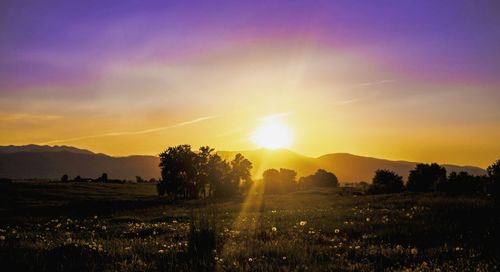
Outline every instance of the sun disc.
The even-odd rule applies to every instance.
[[[269,124],[266,124],[258,128],[253,134],[251,139],[257,146],[270,149],[276,149],[289,147],[291,144],[293,139],[291,130],[286,125],[278,123],[273,123]]]

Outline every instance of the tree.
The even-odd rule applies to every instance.
[[[490,184],[490,189],[488,190],[495,198],[497,204],[500,204],[500,159],[499,159],[491,165],[487,167],[487,174]]]
[[[190,145],[180,145],[175,147],[170,147],[159,155],[160,159],[160,164],[162,179],[165,184],[166,193],[170,194],[176,197],[181,196],[185,198],[195,198],[195,182],[196,178],[195,163],[196,154],[191,149]]]
[[[230,196],[238,194],[241,182],[251,182],[251,176],[250,171],[253,165],[245,157],[238,153],[233,160],[229,163],[224,160],[218,155],[214,153],[214,149],[207,146],[202,147],[196,152],[192,152],[190,145],[181,145],[174,147],[170,147],[160,154],[160,165],[163,183],[158,186],[163,186],[166,193],[175,197],[179,196],[192,199],[201,196],[206,197],[207,190],[210,196]]]
[[[64,174],[61,178],[61,182],[68,182],[69,178],[67,174]]]
[[[338,187],[339,183],[338,179],[335,174],[334,174],[323,169],[318,169],[315,173],[315,174],[304,177],[301,178],[299,182],[302,188],[313,187]]]
[[[376,171],[372,181],[372,184],[367,192],[375,194],[382,193],[396,193],[404,191],[403,178],[392,171],[381,169],[376,170]]]
[[[142,183],[147,182],[140,176],[136,176],[136,183]]]
[[[482,177],[474,176],[466,172],[462,171],[457,174],[456,172],[451,172],[447,180],[442,181],[437,184],[437,191],[453,194],[461,194],[463,195],[480,193],[482,188]]]
[[[108,177],[107,173],[103,173],[100,178],[99,181],[104,183],[108,182]]]
[[[236,192],[242,187],[249,188],[252,182],[251,175],[252,163],[241,154],[239,152],[231,162],[230,161],[231,169],[230,176],[232,180],[232,189]]]
[[[297,184],[296,177],[297,173],[293,170],[282,168],[279,171],[275,169],[270,169],[266,170],[263,174],[263,178],[264,186],[265,193],[281,193],[291,191],[297,189]]]
[[[428,192],[433,190],[436,188],[437,184],[446,180],[446,168],[442,167],[436,163],[429,164],[417,164],[415,169],[410,171],[408,182],[407,186],[408,190],[418,192]]]

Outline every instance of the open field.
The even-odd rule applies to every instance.
[[[236,270],[259,271],[377,271],[386,270],[451,271],[494,271],[500,268],[500,236],[496,229],[500,222],[500,214],[489,198],[450,197],[436,194],[403,194],[368,196],[357,196],[344,189],[317,189],[278,195],[262,195],[254,192],[248,197],[214,201],[201,200],[173,203],[155,196],[155,187],[151,184],[105,184],[15,183],[0,185],[0,266],[5,271],[156,271],[208,270],[231,271]]]

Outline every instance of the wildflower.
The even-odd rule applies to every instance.
[[[12,234],[16,234],[18,232],[14,229],[10,232],[12,232]]]
[[[248,260],[249,262],[253,262],[253,259],[250,257]]]
[[[101,228],[103,228],[101,229],[105,231],[107,228],[104,224]]]
[[[158,250],[158,253],[164,253],[164,251],[165,250],[162,249]]]
[[[66,243],[72,243],[72,238],[70,237],[66,239]]]
[[[285,260],[288,258],[285,256],[283,256],[282,259]]]
[[[370,222],[372,220],[368,217],[364,220],[366,220],[366,222]]]
[[[0,240],[2,241],[5,240],[5,236],[1,235],[3,236],[0,236]]]
[[[418,253],[418,249],[415,247],[416,248],[412,248],[410,252],[411,252],[412,255],[417,255]]]
[[[357,245],[355,247],[356,250],[360,249],[360,247],[361,246]]]
[[[130,250],[131,248],[132,247],[128,246],[123,249],[125,250]]]
[[[338,234],[340,231],[337,227],[334,231],[335,234]]]
[[[272,210],[271,213],[276,213],[276,210]]]
[[[278,229],[274,226],[271,228],[272,232],[276,232],[277,230]]]
[[[300,221],[299,224],[301,226],[305,226],[307,223],[307,221]]]
[[[99,217],[96,215],[95,214],[94,219],[97,219]]]

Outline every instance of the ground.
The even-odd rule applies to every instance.
[[[322,188],[279,195],[263,195],[254,190],[249,196],[220,200],[203,200],[171,202],[156,196],[154,184],[71,184],[26,182],[0,185],[0,266],[5,271],[196,271],[206,270],[227,271],[379,271],[383,270],[438,271],[494,271],[499,269],[500,254],[499,235],[496,229],[500,222],[500,213],[488,197],[456,197],[437,194],[414,194],[410,193],[370,196],[353,194],[351,190],[339,188]]]

